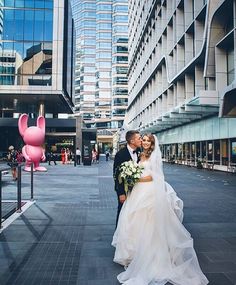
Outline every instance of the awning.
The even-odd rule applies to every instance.
[[[218,91],[200,91],[198,97],[195,97],[179,106],[153,120],[153,121],[141,126],[140,131],[143,132],[157,132],[172,128],[198,120],[213,115],[218,114],[219,112]]]

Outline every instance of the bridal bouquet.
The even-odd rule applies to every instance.
[[[119,180],[120,185],[124,180],[124,189],[127,195],[131,190],[132,190],[133,186],[137,183],[140,178],[142,173],[143,167],[141,166],[137,163],[131,160],[129,161],[123,162],[120,166],[119,171],[120,169]]]

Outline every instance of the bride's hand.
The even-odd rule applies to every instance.
[[[142,177],[139,179],[139,182],[149,182],[153,181],[153,179],[151,175],[146,176]]]
[[[126,195],[120,195],[119,198],[120,203],[124,204],[122,203],[124,203],[126,199]]]

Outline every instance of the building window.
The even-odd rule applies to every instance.
[[[16,0],[14,1],[8,0],[4,2],[4,6],[2,9],[2,21],[0,24],[0,33],[2,36],[0,40],[1,54],[0,60],[1,64],[0,77],[1,75],[0,85],[51,85],[52,65],[52,36],[53,16],[52,5],[45,5],[45,1],[26,1]],[[48,3],[52,3],[52,1],[47,1]]]

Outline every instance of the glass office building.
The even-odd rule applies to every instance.
[[[112,78],[111,74],[112,62],[112,1],[96,1],[96,81],[95,104],[95,126],[98,128],[111,128],[111,106]]]
[[[33,117],[38,114],[39,107],[44,109],[50,116],[55,117],[61,112],[68,113],[72,112],[74,76],[73,71],[73,55],[74,51],[73,34],[73,25],[70,8],[68,1],[50,0],[32,0],[28,1],[16,0],[0,0],[0,100],[1,104],[0,109],[0,117],[13,117],[22,112],[31,113]]]
[[[128,79],[127,75],[128,67],[128,31],[127,18],[128,8],[127,1],[113,0],[113,17],[112,21],[113,25],[113,31],[112,44],[113,48],[112,53],[112,128],[118,129],[122,127],[126,110],[128,105]]]
[[[76,76],[75,80],[76,90],[76,111],[81,114],[85,122],[88,127],[96,127],[102,129],[116,129],[121,126],[124,118],[124,111],[127,107],[127,67],[128,59],[127,44],[128,8],[127,1],[116,1],[109,0],[105,1],[97,0],[84,0],[76,1],[72,1],[73,13],[75,21],[77,44],[77,55]]]
[[[81,0],[83,1],[72,0],[72,9],[75,26],[76,36],[76,53],[75,76],[75,112],[80,113],[83,117],[84,121],[90,126],[94,125],[95,101],[95,87],[96,83],[95,70],[96,37],[96,1],[92,0]]]
[[[162,145],[163,157],[169,161],[195,166],[201,162],[204,167],[232,171],[236,169],[236,118],[221,118],[220,106],[223,97],[228,94],[231,98],[235,97],[235,62],[236,55],[235,50],[236,0],[219,1],[189,0],[141,1],[129,0],[129,103],[125,122],[130,128],[139,129],[143,132],[152,132],[157,134]],[[227,112],[229,116],[234,114],[233,106],[229,106]]]
[[[39,114],[43,114],[47,118],[56,119],[59,113],[73,113],[74,81],[74,27],[71,10],[70,1],[64,0],[0,0],[0,128],[1,138],[5,138],[7,141],[1,140],[0,145],[0,149],[6,149],[8,143],[14,143],[18,134],[17,127],[17,119],[21,113],[25,113],[29,114],[31,118],[36,118]],[[61,126],[62,121],[54,124],[50,131],[55,131],[57,126]]]

